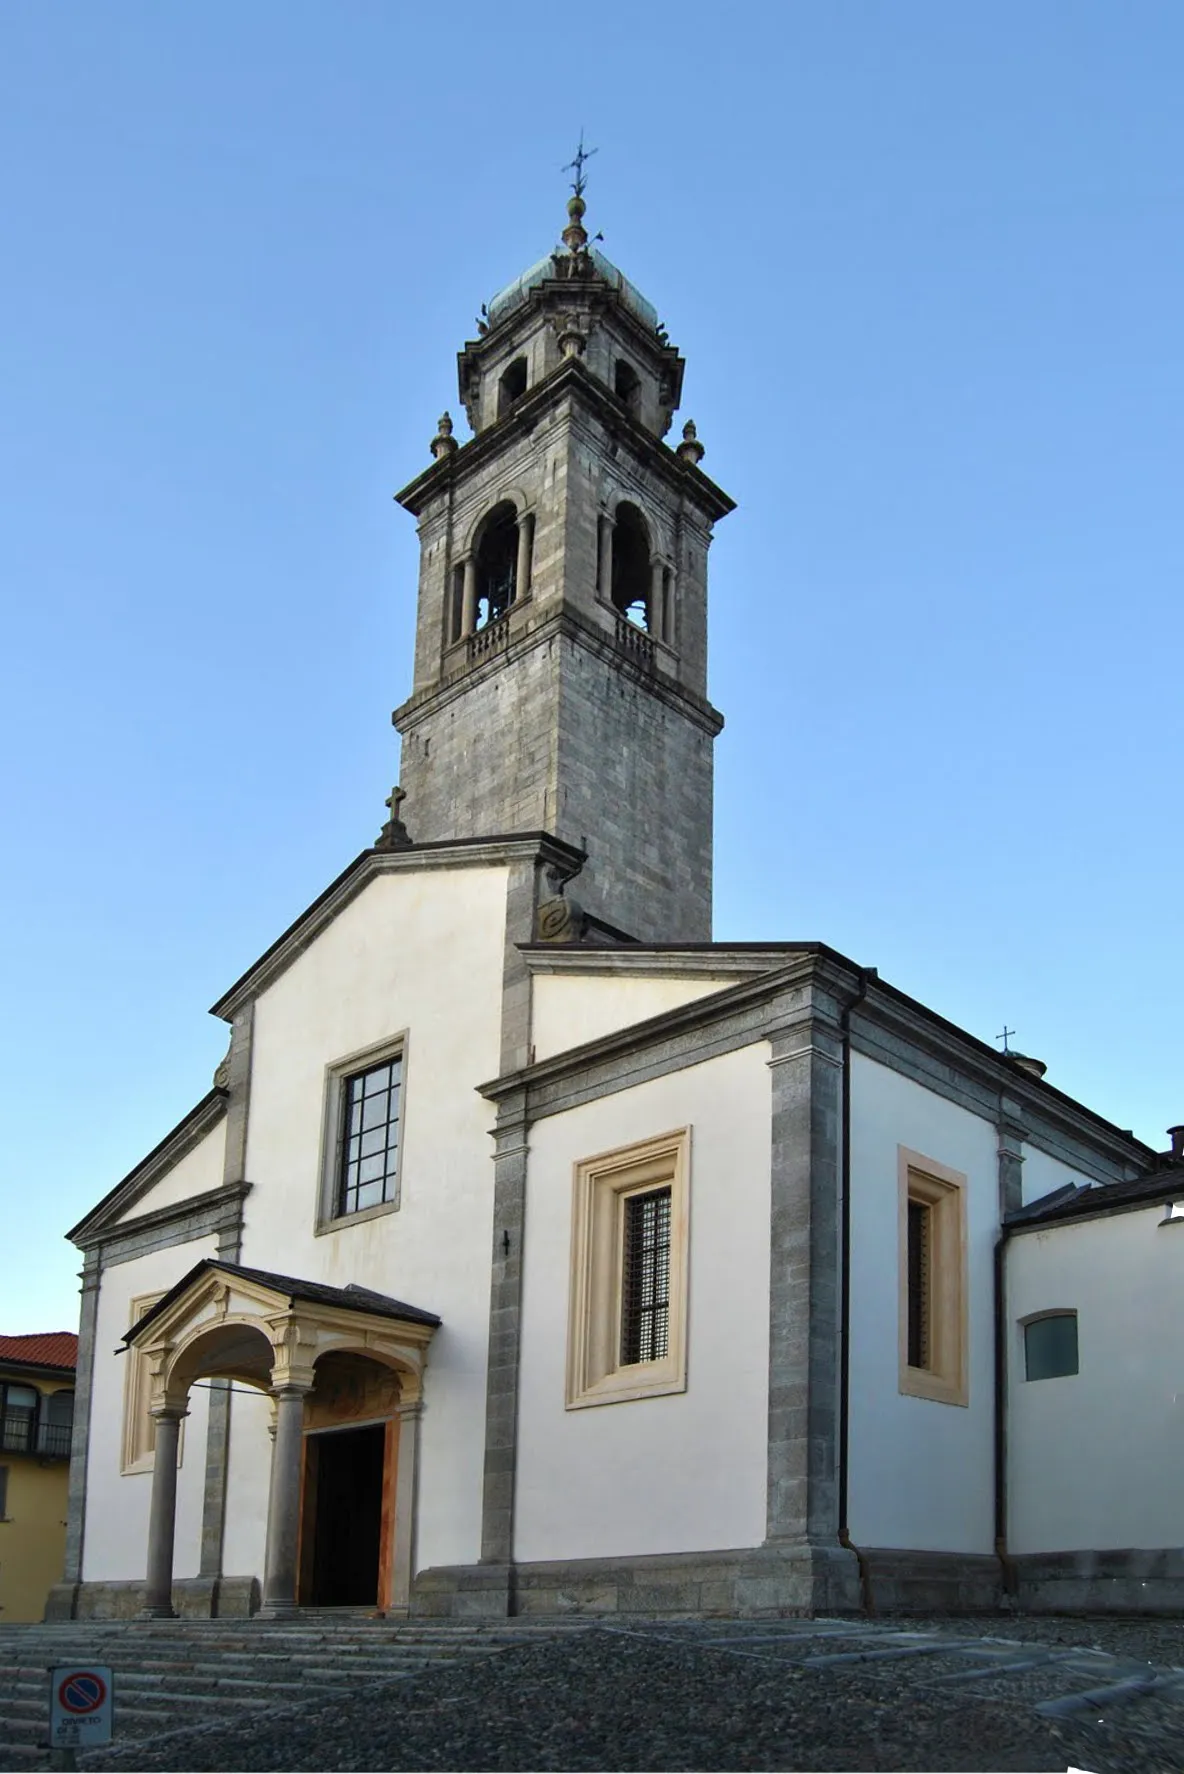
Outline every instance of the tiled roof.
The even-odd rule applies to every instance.
[[[10,1336],[0,1334],[0,1364],[7,1362],[72,1371],[76,1368],[78,1339],[74,1332],[59,1331],[48,1333]]]
[[[124,1344],[129,1344],[174,1303],[197,1278],[208,1271],[215,1270],[254,1281],[287,1297],[290,1303],[300,1300],[388,1318],[438,1326],[441,1321],[438,1316],[379,1293],[353,1284],[337,1287],[252,1268],[215,1258],[203,1259],[182,1277],[123,1337]]]
[[[1009,1215],[1006,1223],[1016,1227],[1089,1217],[1108,1210],[1143,1207],[1174,1198],[1184,1200],[1184,1164],[1172,1163],[1168,1155],[1163,1154],[1158,1167],[1135,1178],[1104,1185],[1067,1185]]]

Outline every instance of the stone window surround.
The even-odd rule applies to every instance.
[[[154,1466],[155,1427],[148,1409],[151,1386],[147,1357],[133,1346],[129,1346],[125,1354],[124,1399],[121,1444],[121,1477],[152,1473]],[[140,1321],[164,1296],[168,1289],[159,1289],[150,1293],[134,1296],[129,1300],[128,1321],[129,1327]],[[177,1466],[183,1465],[184,1427],[182,1423],[178,1441]]]
[[[326,1064],[324,1079],[320,1174],[314,1236],[333,1233],[397,1211],[401,1204],[408,1073],[409,1033],[405,1028],[379,1042]],[[344,1126],[344,1086],[349,1078],[396,1057],[402,1059],[400,1121],[394,1193],[392,1199],[349,1214],[338,1211]]]
[[[577,1161],[573,1167],[571,1264],[569,1291],[569,1323],[565,1408],[578,1409],[686,1391],[687,1379],[687,1314],[691,1127],[686,1127]],[[667,1185],[671,1190],[671,1222],[668,1354],[657,1361],[624,1365],[620,1362],[621,1278],[625,1199]]]
[[[445,590],[445,653],[449,654],[467,646],[475,636],[486,631],[476,627],[478,554],[488,518],[501,506],[507,504],[514,506],[518,538],[517,565],[514,596],[501,617],[485,627],[496,627],[521,606],[529,602],[534,582],[534,553],[537,516],[536,507],[514,486],[482,507],[481,514],[470,527],[466,546],[453,558],[447,574]]]
[[[939,1403],[967,1407],[969,1403],[966,1175],[920,1153],[898,1145],[899,1288],[899,1393]],[[933,1349],[930,1364],[924,1369],[908,1365],[908,1322],[907,1219],[910,1200],[920,1202],[933,1210],[933,1252],[931,1264],[931,1332]]]

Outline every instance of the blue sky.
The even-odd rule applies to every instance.
[[[1176,4],[930,3],[400,7],[391,1],[117,4],[93,8],[8,7],[0,24],[0,131],[7,269],[0,283],[0,576],[6,611],[0,669],[9,862],[4,874],[1,1330],[73,1325],[79,1257],[61,1236],[207,1089],[227,1033],[205,1008],[378,831],[398,758],[388,712],[409,690],[416,552],[413,524],[390,496],[424,466],[438,413],[456,402],[455,358],[481,302],[553,244],[563,221],[565,163],[583,125],[593,145],[588,223],[658,309],[688,361],[684,406],[709,450],[703,467],[740,501],[713,548],[711,694],[729,721],[716,750],[717,937],[823,939],[988,1040],[1007,1022],[1059,1086],[1155,1144],[1184,1111],[1180,1024],[1179,827],[1184,255],[1183,13]]]

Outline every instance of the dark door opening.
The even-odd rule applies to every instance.
[[[379,1560],[385,1438],[384,1424],[369,1427],[325,1433],[313,1436],[316,1484],[311,1605],[318,1606],[376,1605],[378,1597]]]

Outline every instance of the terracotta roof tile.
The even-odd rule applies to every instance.
[[[50,1333],[23,1335],[0,1335],[0,1364],[8,1362],[73,1371],[76,1366],[78,1339],[74,1332],[59,1331]]]

